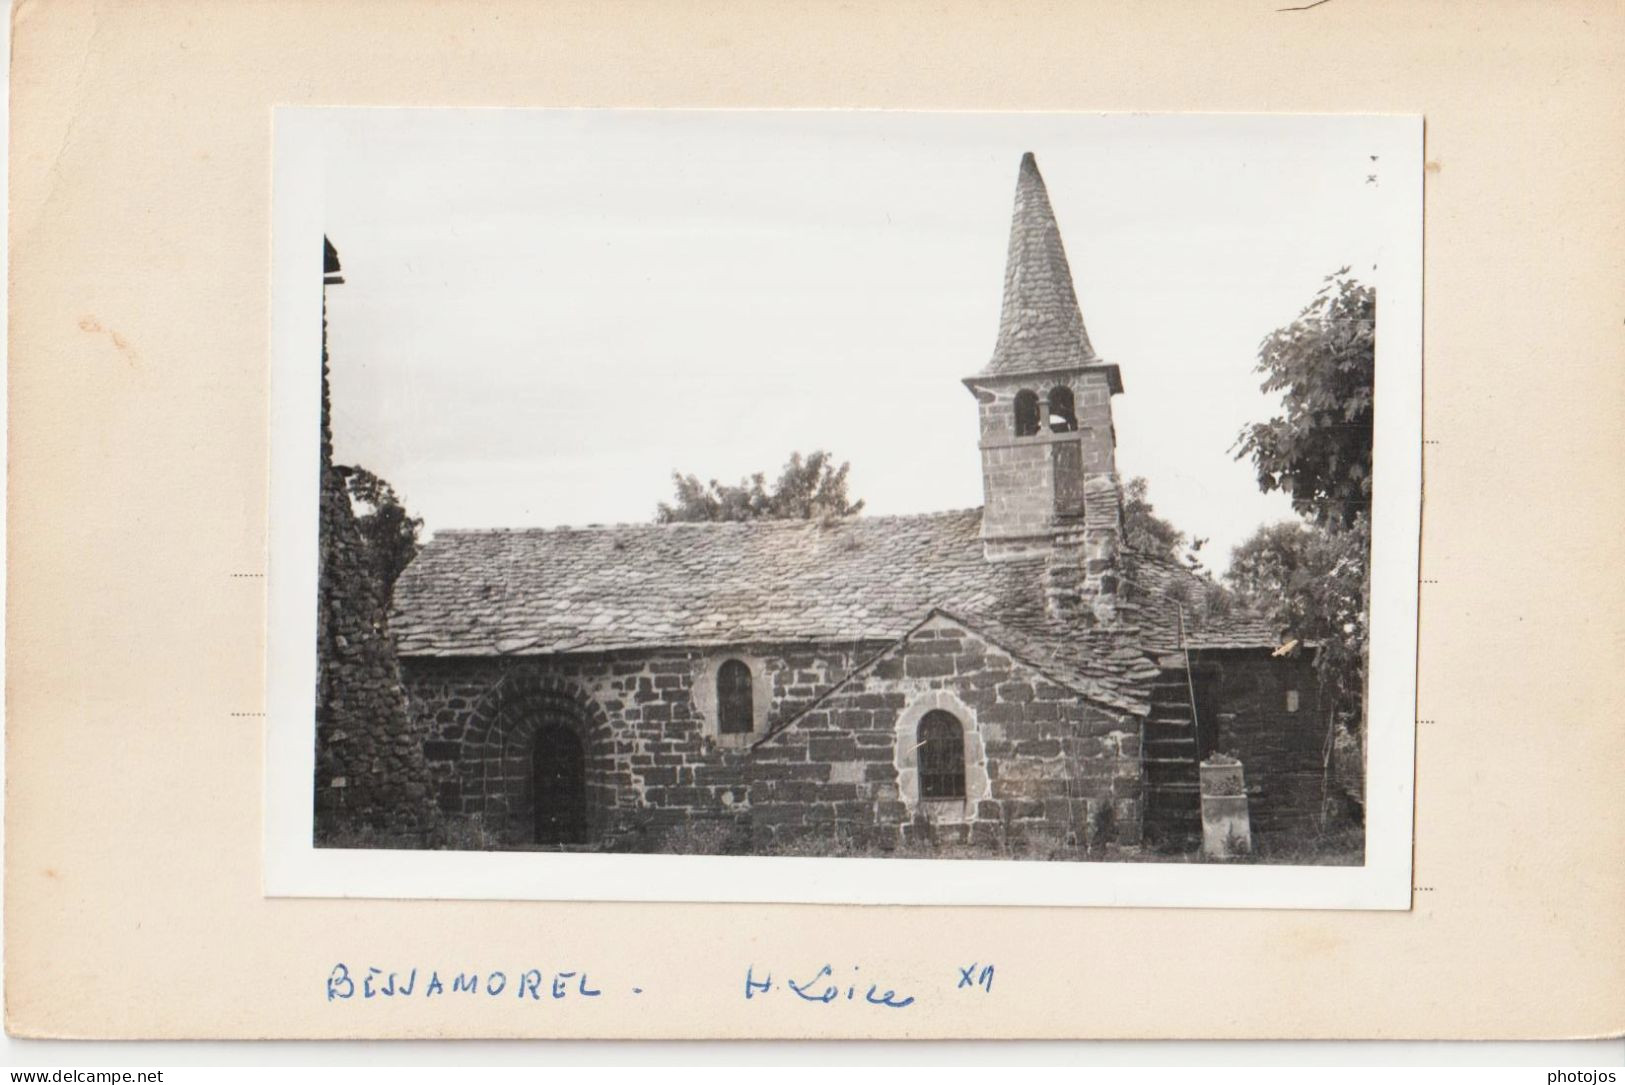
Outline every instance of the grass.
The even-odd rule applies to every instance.
[[[434,829],[424,833],[382,829],[365,825],[350,825],[318,833],[315,842],[318,848],[351,849],[435,850],[499,850],[505,847],[499,835],[485,826],[478,813],[470,815],[445,816]]]
[[[884,846],[870,833],[854,832],[850,826],[835,825],[827,832],[806,830],[769,839],[754,835],[748,823],[721,819],[650,828],[631,837],[568,850],[653,854],[965,860],[996,859],[1051,862],[1202,863],[1273,865],[1358,866],[1364,863],[1363,826],[1338,826],[1322,832],[1280,831],[1253,834],[1251,853],[1220,860],[1204,858],[1198,848],[1188,851],[1109,843],[1086,846],[1044,837],[1005,842],[996,846],[950,842],[933,843],[916,837]],[[426,836],[382,830],[364,826],[325,833],[316,843],[322,848],[484,851],[558,851],[555,847],[506,840],[475,814],[449,819]]]
[[[1199,848],[1188,851],[1167,851],[1150,848],[1108,857],[1121,861],[1163,863],[1201,863],[1231,865],[1359,866],[1364,865],[1364,834],[1362,825],[1331,827],[1324,831],[1287,831],[1255,832],[1251,839],[1251,853],[1234,855],[1224,859],[1211,859],[1202,855]]]

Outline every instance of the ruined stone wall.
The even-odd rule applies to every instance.
[[[1250,800],[1250,816],[1255,832],[1310,832],[1317,828],[1323,787],[1323,751],[1328,725],[1318,699],[1318,684],[1310,658],[1272,658],[1268,652],[1210,651],[1195,654],[1198,665],[1212,661],[1219,666],[1217,750],[1242,761]],[[1296,692],[1296,710],[1290,707],[1289,694]]]
[[[365,843],[356,834],[380,834],[393,847],[420,845],[437,821],[434,804],[428,800],[428,773],[423,757],[423,735],[413,728],[401,684],[394,646],[387,629],[389,592],[369,566],[343,478],[332,463],[325,314],[324,310],[322,381],[321,475],[318,535],[317,682],[315,718],[315,835],[317,844]]]
[[[428,801],[428,774],[423,758],[422,735],[412,727],[387,626],[387,592],[372,578],[342,480],[328,469],[322,488],[319,538],[321,570],[318,609],[318,675],[316,709],[315,831],[318,844],[347,842],[342,838],[367,830],[390,836],[394,847],[413,844],[435,824],[433,804]]]

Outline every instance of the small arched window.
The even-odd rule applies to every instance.
[[[1053,432],[1074,432],[1077,428],[1074,397],[1070,388],[1063,386],[1056,386],[1050,390],[1048,406],[1049,412],[1049,429]]]
[[[1039,401],[1035,392],[1025,389],[1018,392],[1014,400],[1015,416],[1015,432],[1018,437],[1030,436],[1039,432],[1040,423]]]
[[[965,766],[963,732],[959,720],[947,711],[933,710],[921,719],[917,732],[920,798],[924,800],[941,799],[963,799],[966,794]]]
[[[717,672],[718,731],[722,734],[745,734],[753,731],[753,702],[752,677],[749,667],[741,660],[731,659],[722,663]]]

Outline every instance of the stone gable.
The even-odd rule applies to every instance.
[[[759,833],[780,844],[801,835],[828,837],[882,850],[904,843],[950,843],[996,849],[1075,848],[1088,844],[1103,826],[1117,839],[1137,840],[1139,811],[1139,721],[1131,712],[1095,704],[953,618],[937,614],[791,723],[761,742],[750,762],[754,819]],[[929,711],[947,711],[964,727],[966,795],[959,803],[921,800],[913,736],[919,720]]]

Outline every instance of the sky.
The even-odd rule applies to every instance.
[[[996,337],[1012,201],[1022,152],[1035,152],[1059,223],[1086,325],[1097,353],[1120,366],[1126,392],[1113,398],[1120,474],[1146,477],[1157,513],[1209,543],[1203,554],[1216,572],[1256,526],[1292,517],[1285,497],[1259,493],[1253,469],[1230,451],[1242,428],[1277,411],[1254,370],[1260,341],[1309,303],[1325,276],[1345,266],[1375,284],[1384,239],[1380,117],[904,113],[874,111],[324,110],[325,228],[341,255],[346,283],[328,291],[335,457],[387,478],[426,529],[646,522],[671,494],[673,470],[731,482],[759,470],[773,478],[792,450],[826,449],[851,464],[850,490],[872,514],[927,512],[982,504],[975,401],[960,381],[988,363]]]

